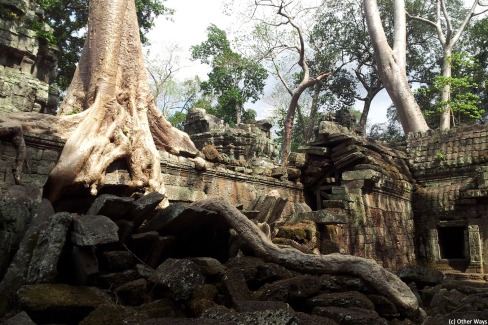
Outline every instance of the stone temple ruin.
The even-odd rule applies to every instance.
[[[288,168],[283,168],[277,163],[278,151],[272,140],[269,121],[251,121],[233,128],[196,107],[188,115],[184,128],[209,163],[205,170],[196,170],[191,159],[161,152],[161,166],[168,197],[172,205],[163,214],[170,220],[160,225],[157,219],[143,221],[148,212],[161,199],[156,193],[139,199],[122,198],[128,171],[121,162],[109,166],[105,187],[97,201],[81,192],[67,194],[54,208],[58,211],[109,216],[113,221],[94,218],[78,219],[69,213],[56,214],[58,228],[66,224],[64,236],[71,234],[73,261],[81,268],[70,281],[79,284],[90,284],[94,275],[98,275],[98,285],[104,288],[118,287],[116,293],[124,304],[137,305],[145,301],[142,294],[134,293],[146,290],[147,283],[133,274],[149,274],[145,265],[170,274],[176,267],[184,276],[195,277],[193,290],[204,283],[203,277],[214,279],[223,274],[221,284],[238,312],[256,322],[260,315],[250,313],[249,301],[260,295],[269,300],[288,301],[278,295],[286,284],[289,303],[319,306],[317,323],[325,324],[324,319],[342,320],[345,316],[338,311],[319,305],[331,295],[364,302],[363,293],[368,295],[366,305],[376,310],[376,315],[356,311],[353,317],[367,323],[383,324],[404,315],[382,296],[369,291],[349,278],[321,277],[320,281],[331,286],[318,303],[303,295],[317,295],[321,290],[316,278],[305,276],[306,288],[294,279],[297,274],[251,258],[247,258],[244,270],[236,271],[233,267],[245,265],[236,256],[240,250],[237,239],[225,228],[213,228],[199,219],[198,210],[187,205],[207,198],[224,197],[236,206],[278,245],[290,246],[309,254],[343,253],[373,259],[386,268],[394,271],[417,265],[440,271],[450,280],[475,280],[482,283],[487,281],[488,259],[488,125],[479,125],[455,129],[446,132],[430,131],[424,134],[412,134],[407,138],[404,150],[398,150],[359,135],[347,115],[322,121],[313,141],[290,155]],[[0,112],[25,111],[52,113],[56,104],[49,85],[56,63],[54,50],[37,39],[34,32],[12,22],[0,20]],[[22,236],[33,241],[34,231],[26,225],[9,218],[10,196],[19,191],[14,176],[16,150],[9,137],[0,139],[0,276],[15,281],[9,266],[16,251],[22,252]],[[52,136],[24,133],[28,156],[20,183],[27,184],[21,197],[29,204],[15,213],[31,219],[34,208],[24,196],[31,196],[38,200],[49,173],[56,163],[64,144],[62,140]],[[452,301],[463,301],[483,286],[477,289],[427,288],[421,293],[428,302],[442,293]],[[39,278],[52,280],[54,270],[43,271],[26,265],[13,271],[24,271],[33,284]],[[28,1],[0,0],[26,16],[39,14]],[[89,241],[90,223],[106,226],[107,232],[95,242]],[[155,286],[179,286],[178,278],[155,279],[152,273],[146,277]],[[127,268],[121,265],[114,241],[119,241],[135,255],[123,251],[125,260],[132,260]],[[205,319],[236,320],[237,316],[215,309]],[[167,258],[210,253],[213,259],[172,260]],[[170,294],[177,301],[187,300],[193,293],[183,288]],[[196,314],[210,304],[205,297],[190,309]],[[105,304],[108,298],[97,293],[88,292],[95,304]],[[459,308],[454,304],[431,312],[445,314]],[[436,279],[420,283],[414,281],[420,290],[426,285],[440,284]],[[284,311],[287,307],[264,304],[267,309]],[[305,315],[296,315],[305,324],[315,324]],[[186,313],[173,306],[171,318]],[[55,212],[41,201],[39,211]],[[32,260],[51,257],[33,254]],[[125,309],[109,310],[113,313],[125,313]],[[227,272],[217,260],[226,261]],[[60,285],[55,290],[74,290]],[[194,270],[196,264],[202,270],[203,275]],[[43,286],[23,290],[44,290]]]

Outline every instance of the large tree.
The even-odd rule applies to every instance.
[[[57,135],[67,140],[57,164],[50,174],[45,190],[45,196],[54,202],[67,189],[83,186],[90,189],[91,194],[95,195],[104,184],[106,169],[116,160],[123,160],[128,167],[130,178],[128,185],[135,190],[153,190],[165,193],[161,174],[158,148],[177,155],[182,150],[195,154],[197,150],[187,135],[172,127],[164,118],[156,106],[148,84],[144,66],[135,3],[131,0],[116,0],[108,2],[101,0],[91,0],[89,8],[89,25],[83,52],[72,82],[60,110],[60,117],[45,116],[41,118],[37,114],[8,115],[0,117],[1,127],[21,125],[21,129],[15,128],[17,134],[26,129],[36,132],[46,132]]]
[[[452,78],[452,70],[453,66],[452,61],[453,51],[466,29],[472,18],[482,14],[488,10],[482,10],[477,12],[477,8],[483,6],[488,6],[487,4],[482,4],[480,0],[473,0],[471,6],[462,19],[458,19],[457,24],[454,16],[449,11],[445,0],[436,0],[432,10],[433,14],[428,17],[424,17],[411,14],[408,15],[410,18],[427,24],[435,29],[439,41],[442,48],[442,62],[441,69],[442,77],[446,80]],[[440,128],[443,130],[449,129],[451,125],[451,109],[450,105],[451,91],[451,83],[445,82],[442,89],[441,100],[443,104],[442,112],[440,118]],[[458,8],[462,3],[457,3]]]
[[[376,0],[363,0],[365,15],[369,33],[374,50],[379,73],[382,81],[397,110],[401,123],[405,133],[424,131],[428,130],[429,128],[415,99],[413,93],[407,80],[406,65],[406,46],[407,34],[405,4],[405,0],[394,0],[394,27],[393,48],[389,45],[387,37],[383,28],[379,8]]]
[[[52,28],[51,32],[44,32],[42,35],[49,41],[55,44],[59,50],[58,57],[58,74],[56,78],[56,83],[62,91],[67,89],[75,72],[77,62],[79,61],[85,38],[85,32],[88,20],[88,12],[89,0],[39,0],[38,2],[44,13],[44,19]],[[139,29],[143,42],[145,41],[144,35],[154,26],[154,20],[157,16],[164,15],[171,15],[174,11],[163,4],[166,0],[136,0],[136,7],[137,16],[140,29]]]

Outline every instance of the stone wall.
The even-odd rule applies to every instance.
[[[413,211],[411,205],[413,188],[412,181],[405,154],[387,147],[383,144],[367,140],[356,133],[331,121],[321,121],[317,139],[306,147],[298,148],[303,154],[295,154],[291,156],[292,163],[301,162],[298,166],[302,171],[306,193],[310,205],[316,210],[311,218],[319,224],[321,239],[321,253],[330,252],[333,244],[337,245],[339,251],[362,257],[374,259],[387,268],[397,268],[415,263]],[[305,158],[296,159],[298,155],[305,155]],[[316,219],[317,213],[321,214],[322,218]]]
[[[414,211],[416,218],[418,258],[446,271],[481,272],[487,267],[488,238],[488,127],[484,125],[476,125],[443,132],[439,131],[413,135],[408,139],[408,150],[413,174],[418,184],[414,197]]]
[[[44,186],[49,173],[56,163],[59,156],[60,150],[65,143],[56,137],[46,136],[39,137],[28,134],[24,136],[27,148],[27,158],[21,178],[21,182],[27,184],[34,184],[40,187]],[[0,138],[0,196],[4,192],[7,187],[15,184],[14,175],[14,171],[17,154],[16,148],[11,143],[8,138]]]
[[[251,207],[260,196],[265,196],[272,192],[287,200],[287,204],[282,213],[283,218],[291,216],[295,210],[295,205],[303,203],[303,187],[300,183],[284,180],[279,173],[274,177],[258,173],[255,169],[231,166],[208,162],[208,167],[203,171],[196,170],[192,160],[184,157],[174,156],[161,151],[161,167],[168,197],[171,202],[180,202],[189,203],[199,200],[215,197],[223,197],[236,205],[241,204],[245,210]],[[59,139],[48,136],[37,136],[26,134],[25,140],[28,147],[26,164],[21,179],[21,183],[33,183],[42,187],[46,182],[48,174],[55,164],[64,143]],[[13,169],[15,168],[16,150],[8,139],[0,139],[0,194],[9,186],[14,184]],[[106,179],[106,187],[124,186],[124,180],[128,179],[128,173],[125,169],[123,164],[116,163],[110,166]]]
[[[232,160],[238,160],[251,162],[256,165],[260,165],[272,163],[278,156],[278,150],[272,139],[270,130],[272,126],[268,120],[254,121],[242,124],[234,128],[230,127],[217,117],[206,113],[204,109],[194,108],[187,116],[185,124],[185,132],[190,135],[191,139],[199,150],[203,150],[205,146],[210,145],[216,148],[220,154],[222,154]]]
[[[38,20],[37,16],[40,12],[36,5],[26,0],[20,1],[0,0],[0,8],[7,17],[0,17],[0,112],[36,112],[53,113],[57,104],[57,94],[54,89],[50,89],[49,83],[54,79],[57,61],[54,48],[50,47],[47,43],[39,40],[35,31],[28,28],[27,22]]]

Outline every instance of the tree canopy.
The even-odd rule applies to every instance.
[[[207,40],[198,45],[192,46],[192,58],[210,66],[212,69],[208,74],[208,80],[201,83],[201,88],[204,93],[216,96],[217,100],[217,104],[212,113],[223,119],[226,122],[233,125],[240,124],[243,117],[246,117],[244,109],[244,105],[247,101],[256,102],[262,95],[268,73],[260,64],[232,50],[231,46],[226,34],[227,33],[213,24],[207,28]]]
[[[76,64],[79,60],[85,40],[85,36],[88,20],[88,12],[89,0],[38,0],[40,6],[44,11],[44,20],[52,27],[52,35],[49,36],[49,40],[55,44],[59,49],[58,62],[58,74],[56,80],[57,86],[62,90],[67,90],[76,69]],[[136,7],[140,33],[143,43],[147,41],[144,36],[154,25],[154,20],[157,16],[164,15],[172,15],[174,11],[163,4],[166,0],[136,0]]]

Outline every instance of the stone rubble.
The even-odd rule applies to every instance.
[[[68,226],[85,218],[84,233],[97,233],[99,225],[89,221],[100,216],[79,215],[66,212],[53,214],[33,248],[33,257],[29,264],[29,272],[15,283],[17,287],[9,306],[3,306],[2,314],[16,306],[11,303],[18,300],[21,304],[2,319],[12,323],[19,319],[26,324],[39,323],[120,324],[124,322],[131,324],[352,324],[419,324],[418,320],[410,319],[389,300],[373,290],[360,279],[345,275],[323,275],[305,274],[250,256],[243,255],[246,249],[239,245],[235,253],[215,254],[213,244],[204,241],[229,240],[218,221],[207,212],[179,205],[170,205],[165,213],[147,213],[142,225],[148,225],[164,215],[171,222],[161,223],[152,230],[132,228],[129,235],[112,237],[112,244],[104,240],[86,242],[82,245],[70,239],[81,228]],[[418,268],[399,272],[417,292],[429,317],[426,324],[435,324],[444,319],[434,315],[456,313],[462,308],[469,315],[483,316],[488,295],[488,285],[474,286],[469,283],[458,284],[456,289],[437,275]],[[198,237],[202,243],[191,239],[195,232],[184,232],[184,228],[192,227],[190,222],[196,222],[198,228],[215,234]],[[202,246],[198,250],[178,246],[185,241]],[[213,229],[202,225],[203,218],[209,218],[217,224]],[[131,212],[137,207],[134,200],[127,208],[125,218],[131,219]],[[158,246],[158,242],[172,236],[173,244]],[[55,238],[68,238],[64,245]],[[1,286],[8,289],[14,282]],[[116,223],[107,217],[109,221],[113,228]],[[50,268],[46,269],[46,260],[50,261]],[[108,207],[114,201],[105,200]],[[58,229],[59,235],[48,229]],[[34,256],[47,257],[42,261]],[[50,211],[45,207],[36,211]],[[108,319],[107,313],[116,313]],[[225,246],[226,251],[231,251],[230,246]],[[175,222],[182,215],[183,221]],[[145,243],[135,243],[140,239]]]

